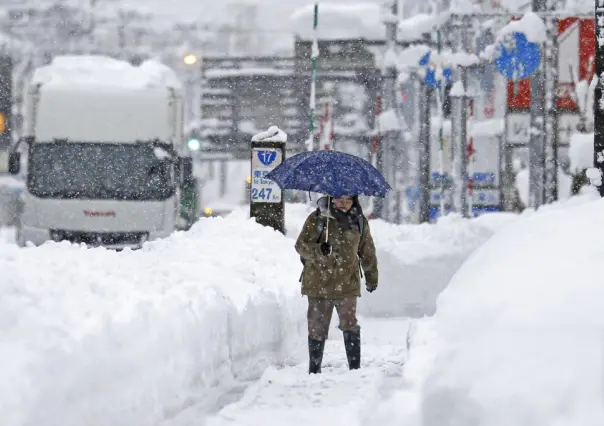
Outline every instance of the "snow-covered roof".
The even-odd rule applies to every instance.
[[[460,14],[471,14],[477,12],[482,12],[482,7],[474,2],[470,0],[453,0],[451,3],[450,12]]]
[[[241,76],[239,77],[262,76],[290,76],[293,74],[293,70],[264,67],[265,68],[257,67],[251,67],[249,68],[245,68],[239,69],[235,68],[221,69],[209,69],[205,71],[204,76],[207,79],[214,79]]]
[[[398,38],[404,41],[408,41],[421,40],[423,35],[431,33],[437,29],[446,19],[446,15],[417,14],[411,18],[400,21],[398,28]]]
[[[51,64],[36,69],[30,83],[57,86],[65,86],[72,87],[76,86],[97,87],[127,88],[137,90],[155,87],[167,87],[178,90],[182,89],[182,84],[172,69],[163,64],[153,60],[148,60],[137,66],[133,66],[128,62],[105,56],[95,55],[68,55],[55,57]]]
[[[377,3],[338,4],[322,3],[319,7],[319,17],[316,35],[320,40],[351,39],[362,38],[372,40],[383,40],[385,36],[385,27],[382,21],[382,11]],[[314,36],[313,23],[314,4],[310,4],[295,11],[291,16],[292,31],[302,39],[310,39]]]

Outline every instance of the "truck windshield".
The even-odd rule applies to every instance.
[[[154,148],[149,144],[118,144],[96,143],[54,142],[52,143],[33,143],[30,148],[28,171],[28,189],[33,195],[44,198],[81,199],[110,199],[143,201],[168,199],[174,192],[174,180],[171,165],[154,155]]]

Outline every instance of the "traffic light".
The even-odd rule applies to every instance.
[[[190,138],[187,143],[188,148],[193,151],[196,151],[200,149],[201,145],[199,139],[195,138]]]

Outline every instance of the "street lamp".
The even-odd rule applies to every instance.
[[[185,56],[183,60],[186,66],[187,65],[193,65],[197,63],[198,59],[196,55],[194,54],[189,54]]]

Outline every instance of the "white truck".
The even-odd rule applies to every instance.
[[[22,209],[17,227],[17,243],[23,247],[28,241],[38,246],[48,240],[73,242],[118,249],[126,247],[138,248],[146,241],[168,236],[175,230],[179,217],[179,195],[182,182],[190,178],[191,168],[190,159],[184,156],[183,133],[182,88],[173,71],[164,65],[150,61],[137,66],[103,56],[66,56],[55,58],[51,64],[37,69],[34,73],[28,88],[25,133],[9,157],[10,173],[19,173],[22,152],[27,158],[26,186],[22,199]]]

